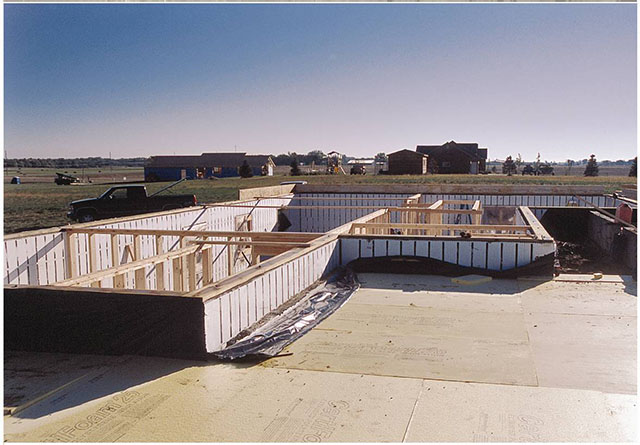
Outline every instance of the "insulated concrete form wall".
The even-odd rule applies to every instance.
[[[540,207],[556,207],[567,206],[572,199],[579,206],[587,206],[584,203],[572,197],[575,195],[559,194],[522,194],[518,195],[494,194],[422,194],[421,201],[423,203],[434,202],[438,200],[479,200],[484,207],[491,206],[517,206]],[[614,199],[603,195],[577,195],[582,198],[600,207],[614,206]]]
[[[319,232],[325,232],[369,213],[378,208],[402,206],[402,198],[407,198],[413,194],[339,193],[299,193],[290,202],[290,206],[308,206],[310,209],[289,209],[285,212],[292,224],[288,231]],[[479,200],[484,207],[523,206],[558,207],[566,206],[574,195],[529,194],[513,195],[483,194],[421,194],[420,203],[432,203],[439,200],[465,200],[472,201]],[[617,200],[603,195],[577,195],[600,207],[610,207],[615,206]],[[442,219],[444,224],[466,223],[459,218],[465,218],[465,215],[445,214]],[[399,222],[400,215],[396,212],[391,214],[391,223]],[[364,206],[369,207],[364,209],[352,208],[342,210],[341,206]],[[577,202],[577,206],[587,206],[585,203],[574,198],[572,202]],[[338,208],[313,208],[315,206],[334,206]],[[535,214],[540,218],[544,211],[539,209]]]
[[[587,237],[594,242],[605,252],[613,258],[633,270],[637,268],[637,235],[627,228],[620,230],[620,224],[613,219],[596,211],[589,212],[587,225],[588,229]]]
[[[456,240],[442,240],[405,237],[401,239],[387,238],[381,235],[376,235],[376,239],[354,236],[345,237],[340,240],[340,252],[341,264],[345,265],[356,259],[394,256],[417,257],[429,258],[465,267],[470,267],[495,271],[503,271],[525,266],[532,263],[541,257],[554,253],[555,245],[553,241],[489,241],[464,239]]]
[[[326,193],[307,193],[293,196],[290,206],[308,206],[310,209],[287,209],[286,214],[293,226],[287,230],[294,232],[324,232],[328,231],[371,213],[377,208],[401,206],[404,198],[408,198],[411,194],[377,194],[355,193],[348,194]],[[367,207],[362,209],[354,208],[347,209],[339,208],[311,208],[315,206],[330,206],[334,207],[347,206],[356,207],[360,206]],[[392,222],[397,222],[398,215],[392,214]],[[296,199],[302,197],[306,199]]]
[[[187,230],[231,231],[235,229],[235,217],[250,214],[252,219],[252,230],[258,232],[273,231],[277,223],[277,209],[251,208],[258,202],[264,205],[286,205],[288,200],[261,199],[243,203],[246,207],[230,207],[200,206],[189,209],[158,213],[145,217],[120,218],[106,223],[100,222],[78,225],[82,227],[103,228]],[[4,284],[33,285],[47,285],[66,279],[66,269],[65,234],[61,228],[52,229],[8,236],[4,238]],[[111,252],[111,239],[109,235],[94,235],[96,252],[96,271],[110,267],[114,264]],[[89,270],[89,243],[87,234],[77,234],[76,261],[78,274],[86,274]],[[141,251],[141,259],[156,255],[155,239],[153,235],[140,235]],[[228,275],[226,261],[220,261],[214,265],[214,280]],[[121,260],[125,253],[125,245],[133,243],[133,235],[128,236],[119,236],[119,246],[118,256]],[[177,248],[178,237],[164,237],[163,244],[164,251]],[[147,272],[147,288],[155,288],[155,277],[149,265]],[[172,286],[171,268],[165,266],[166,281]],[[214,258],[225,246],[212,246]],[[127,274],[127,285],[131,285],[132,274]]]
[[[276,308],[310,287],[327,272],[332,270],[339,265],[338,245],[340,240],[335,240],[314,249],[251,279],[247,282],[214,298],[204,301],[205,313],[205,335],[207,352],[213,352],[222,349],[226,342]]]

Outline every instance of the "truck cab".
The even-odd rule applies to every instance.
[[[178,195],[160,196],[156,195],[148,196],[145,185],[127,185],[111,187],[97,198],[79,200],[71,202],[70,210],[67,214],[68,218],[81,222],[88,222],[99,219],[127,216],[151,212],[175,209],[196,205],[196,195]]]

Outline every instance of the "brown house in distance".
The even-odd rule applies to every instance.
[[[412,151],[407,149],[404,149],[388,155],[388,174],[396,175],[405,174],[426,174],[428,170],[428,156],[424,154]]]
[[[440,146],[434,145],[417,145],[416,152],[428,155],[430,160],[430,171],[443,174],[472,174],[485,173],[488,148],[479,148],[478,143],[458,143],[454,141],[450,141]]]

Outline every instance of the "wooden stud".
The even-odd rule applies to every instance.
[[[143,265],[143,267],[136,269],[135,269],[134,273],[135,285],[135,289],[146,289],[146,281],[145,268]]]
[[[64,242],[66,266],[66,278],[73,278],[77,276],[77,235],[69,232],[65,232],[64,237]]]
[[[96,234],[88,234],[88,246],[89,268],[89,274],[96,272],[97,266],[95,239]],[[89,285],[92,287],[101,287],[101,280],[96,280]]]
[[[141,244],[140,235],[134,235],[134,246],[133,255],[134,261],[136,261],[141,259]]]
[[[187,267],[188,281],[188,291],[192,291],[196,289],[196,262],[195,253],[191,253],[186,256]]]
[[[180,259],[190,253],[197,251],[200,248],[197,246],[193,246],[183,249],[173,251],[157,256],[147,258],[134,262],[123,264],[115,268],[111,268],[98,271],[92,274],[88,274],[51,284],[57,286],[66,286],[85,285],[97,280],[102,280],[119,274],[123,274],[134,270],[142,266],[154,265],[162,261],[166,261],[172,259]]]
[[[182,261],[180,257],[172,259],[172,263],[173,283],[173,291],[183,292],[182,266]]]
[[[226,248],[227,252],[227,276],[229,276],[233,275],[233,256],[232,249],[230,245],[229,244]],[[230,242],[232,241],[232,237],[228,237],[228,241]]]
[[[204,248],[202,251],[202,271],[203,275],[202,280],[202,285],[204,286],[210,284],[213,280],[212,255],[212,248]]]
[[[157,290],[165,290],[164,264],[164,262],[160,262],[155,265],[156,287]],[[155,238],[156,251],[156,255],[161,255],[163,252],[163,247],[162,243],[163,239],[161,235],[156,235]]]

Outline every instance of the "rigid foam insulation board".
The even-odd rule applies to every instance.
[[[521,311],[491,312],[476,312],[474,305],[467,305],[466,300],[452,301],[446,309],[414,304],[413,301],[433,297],[436,306],[440,296],[423,289],[430,284],[423,283],[410,302],[397,300],[394,293],[390,299],[381,299],[380,289],[373,291],[365,287],[358,290],[347,304],[309,333],[288,347],[285,351],[293,354],[266,361],[265,366],[315,370],[330,369],[337,372],[367,373],[379,375],[532,385],[538,384]],[[405,280],[403,287],[422,281],[424,277],[388,275],[387,287],[392,286],[395,280]],[[399,290],[398,294],[407,297],[407,293]],[[377,300],[377,304],[372,303],[370,298]],[[503,280],[513,285],[514,281]]]
[[[319,325],[320,330],[344,331],[349,332],[356,331],[366,333],[386,335],[396,335],[401,332],[411,335],[439,338],[455,337],[517,342],[528,342],[527,332],[523,327],[523,314],[516,312],[476,312],[457,310],[446,310],[416,306],[400,306],[390,305],[381,310],[379,306],[370,304],[358,304],[351,302],[340,309],[330,317]]]
[[[353,295],[350,300],[355,304],[368,304],[377,305],[384,304],[400,306],[409,306],[424,307],[445,310],[456,310],[462,305],[471,311],[480,312],[522,312],[519,295],[484,295],[469,293],[421,292],[403,292],[399,290],[379,290],[366,288],[366,292],[360,292]]]
[[[491,281],[492,277],[488,276],[476,275],[466,275],[464,276],[451,278],[451,281],[454,283],[466,285],[475,285]]]
[[[574,315],[542,313],[525,315],[540,386],[595,389],[610,392],[635,394],[637,389],[636,382],[637,363],[636,358],[636,317],[618,316]]]
[[[635,288],[615,283],[574,283],[554,281],[523,292],[521,297],[529,336],[540,386],[593,389],[608,392],[635,394],[637,390],[637,362],[636,358],[637,336],[636,297]]]
[[[521,296],[522,306],[525,313],[536,312],[567,314],[600,315],[636,316],[637,306],[637,289],[635,284],[591,282],[587,283],[567,282],[559,282],[554,280],[523,290]]]
[[[13,351],[4,351],[4,405],[5,411],[13,412],[31,402],[52,393],[65,386],[92,373],[102,370],[112,362],[112,358],[105,356],[93,355],[59,354]]]
[[[267,369],[260,366],[249,367],[227,364],[186,365],[181,369],[177,365],[183,362],[149,358],[139,358],[118,366],[98,380],[83,382],[63,393],[73,399],[79,392],[95,396],[94,400],[56,411],[49,415],[43,405],[26,411],[23,418],[5,418],[5,439],[11,441],[40,441],[55,440],[91,442],[95,441],[246,442],[362,441],[371,442],[398,442],[402,440],[422,385],[420,380],[325,372]],[[55,409],[49,400],[45,405],[50,409]],[[37,409],[40,418],[32,418]]]
[[[358,279],[361,283],[361,291],[353,295],[350,301],[359,304],[413,306],[428,307],[446,310],[456,310],[463,306],[466,310],[477,312],[522,312],[519,296],[520,287],[518,282],[514,280],[498,279],[491,282],[468,286],[452,283],[450,278],[441,276],[397,275],[386,274],[382,275],[365,273],[358,275]]]
[[[361,283],[363,288],[382,291],[399,291],[408,293],[426,291],[430,293],[438,293],[472,295],[492,296],[513,295],[517,294],[521,291],[517,280],[504,279],[497,279],[472,285],[464,285],[453,282],[450,277],[433,275],[397,274],[384,274],[360,273],[357,278]]]
[[[637,416],[636,396],[604,394],[596,391],[549,388],[518,387],[502,385],[488,385],[424,381],[424,385],[409,426],[406,441],[413,442],[604,442],[633,441],[637,438],[637,429],[632,417]]]
[[[249,365],[202,363],[147,357],[124,357],[108,370],[76,384],[14,416],[4,416],[5,440],[13,442],[30,441],[105,442],[270,442],[326,441],[331,442],[469,441],[633,441],[636,433],[636,397],[591,391],[450,382],[339,373],[272,369]]]
[[[536,385],[537,381],[528,343],[498,340],[451,337],[440,337],[434,338],[411,334],[412,329],[405,327],[393,335],[388,335],[354,331],[330,331],[317,328],[282,351],[293,355],[268,360],[264,365],[282,368],[316,370],[331,370],[337,372],[359,373],[364,372],[374,375],[500,383],[507,384]]]

